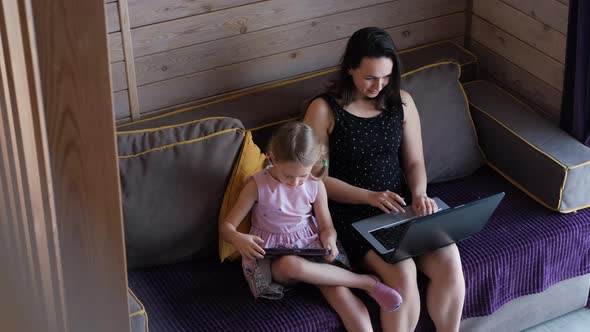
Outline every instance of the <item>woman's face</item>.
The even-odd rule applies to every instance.
[[[393,63],[391,59],[386,57],[372,58],[364,57],[361,62],[359,68],[349,69],[348,73],[352,76],[353,81],[356,88],[357,97],[366,98],[375,98],[389,82],[393,67]]]

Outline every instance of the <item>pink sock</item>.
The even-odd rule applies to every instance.
[[[371,275],[369,276],[377,282],[372,291],[367,293],[379,304],[381,308],[389,312],[397,310],[402,303],[402,298],[400,294],[394,289],[381,282],[381,280],[377,276]]]

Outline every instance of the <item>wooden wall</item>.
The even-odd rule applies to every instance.
[[[356,30],[365,26],[380,26],[390,32],[400,50],[440,40],[462,38],[465,32],[467,0],[321,0],[272,0],[268,1],[240,0],[105,0],[107,14],[115,114],[119,123],[172,109],[205,98],[299,75],[337,65],[347,39]],[[126,70],[134,75],[125,75]]]
[[[0,0],[0,325],[0,331],[87,332],[130,331],[123,227],[118,167],[110,96],[108,46],[104,30],[106,18],[102,1],[56,0]]]
[[[480,63],[480,73],[486,78],[490,78],[530,102],[536,108],[553,120],[558,120],[563,86],[568,12],[568,0],[473,0],[470,33],[470,49],[478,56]]]

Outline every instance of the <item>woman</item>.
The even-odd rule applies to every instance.
[[[393,264],[385,262],[351,226],[352,222],[383,212],[390,213],[404,210],[409,202],[418,215],[430,214],[437,210],[436,202],[427,196],[426,187],[427,183],[422,146],[420,122],[417,110],[411,96],[400,88],[401,64],[392,40],[382,29],[372,27],[362,29],[354,33],[349,40],[343,57],[339,76],[326,93],[313,100],[308,107],[304,121],[312,127],[322,143],[330,147],[329,177],[325,178],[325,184],[330,202],[330,209],[338,235],[354,266],[378,275],[387,285],[398,290],[405,301],[400,309],[391,313],[381,310],[381,322],[384,331],[413,331],[416,327],[420,311],[420,299],[417,284],[417,270],[421,271],[430,278],[426,300],[428,311],[438,331],[458,331],[464,300],[465,288],[459,253],[456,245],[448,246],[414,259],[409,259]]]

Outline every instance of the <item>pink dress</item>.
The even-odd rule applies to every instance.
[[[318,226],[313,213],[313,204],[317,198],[319,183],[317,179],[309,177],[300,185],[294,187],[284,184],[272,177],[267,168],[253,175],[258,191],[258,200],[252,208],[252,223],[250,234],[257,235],[265,241],[263,248],[285,247],[292,248],[323,248],[318,233]],[[282,298],[284,290],[283,286],[273,282],[270,269],[271,258],[254,260],[242,259],[244,274],[254,296],[275,299]],[[343,254],[336,259],[345,264],[348,262]]]

